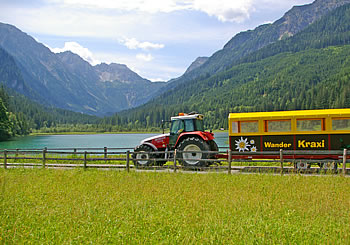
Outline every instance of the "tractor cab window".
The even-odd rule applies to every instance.
[[[176,120],[172,121],[172,123],[170,133],[171,134],[173,135],[178,134],[184,131],[184,122],[181,120]]]
[[[203,120],[194,120],[195,124],[196,131],[200,131],[204,132],[204,124]]]
[[[193,119],[189,119],[185,120],[185,131],[187,132],[191,132],[195,131],[193,121]]]

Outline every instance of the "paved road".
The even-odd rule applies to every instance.
[[[281,167],[264,167],[242,166],[232,166],[231,170],[231,174],[270,174],[281,175]],[[176,172],[187,173],[205,174],[214,173],[220,173],[227,174],[228,172],[227,167],[221,166],[214,167],[206,168],[201,170],[195,169],[184,169],[180,167]],[[302,171],[297,172],[291,167],[285,167],[283,170],[283,174],[299,174],[316,176],[314,175],[323,176],[327,176],[334,172],[328,171],[326,175],[324,171],[318,168],[312,168]],[[131,171],[144,172],[154,171],[159,172],[175,172],[173,166],[169,166],[159,167],[158,166],[143,168],[135,168],[132,164],[130,167]],[[126,165],[98,164],[89,164],[86,168],[94,168],[102,170],[113,170],[126,171]],[[50,163],[45,165],[45,168],[67,169],[80,168],[84,168],[84,164],[54,164]],[[44,166],[42,164],[34,163],[8,163],[6,167],[11,168],[22,167],[27,168],[41,168]],[[350,169],[347,169],[347,177],[349,177]],[[340,175],[342,170],[340,168],[337,175]]]

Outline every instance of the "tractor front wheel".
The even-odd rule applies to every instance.
[[[133,161],[136,166],[151,166],[153,161],[151,159],[153,156],[154,155],[150,153],[154,151],[150,146],[144,145],[140,145],[135,148],[133,155]]]
[[[201,159],[207,159],[210,157],[210,153],[205,153],[205,151],[210,151],[210,147],[209,144],[202,139],[197,137],[188,137],[190,138],[186,138],[181,142],[180,143],[178,147],[177,147],[180,152],[180,161],[183,166],[187,166],[196,167],[211,165],[209,164],[205,161]]]

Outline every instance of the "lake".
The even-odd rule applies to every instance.
[[[4,142],[0,142],[0,149],[42,149],[46,147],[49,149],[56,148],[101,148],[105,147],[114,148],[133,148],[139,144],[141,140],[150,137],[154,136],[159,134],[93,134],[89,135],[57,135],[35,136],[28,136],[15,138],[9,141]],[[228,147],[228,132],[220,132],[215,134],[215,140],[219,147]]]

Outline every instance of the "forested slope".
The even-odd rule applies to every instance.
[[[275,43],[279,40],[283,40],[300,32],[330,12],[339,7],[350,3],[350,0],[315,0],[313,3],[300,6],[295,6],[283,15],[284,16],[273,23],[261,25],[254,29],[241,32],[234,36],[224,47],[224,48],[216,52],[202,65],[198,68],[184,74],[183,76],[168,83],[166,89],[171,89],[182,83],[187,83],[194,79],[200,79],[204,77],[213,75],[230,68],[233,62],[234,63],[256,51],[271,44]]]

